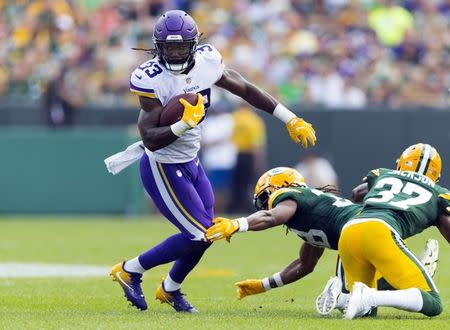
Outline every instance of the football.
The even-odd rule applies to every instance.
[[[184,99],[191,104],[194,105],[197,103],[197,94],[193,93],[186,93],[184,94],[180,94],[172,98],[163,108],[159,121],[159,127],[169,126],[177,121],[181,120],[184,111],[184,107],[179,101],[180,97]]]

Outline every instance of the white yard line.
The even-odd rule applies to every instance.
[[[111,267],[107,266],[91,265],[87,265],[83,264],[79,265],[75,264],[53,264],[31,263],[24,263],[8,262],[6,263],[0,263],[0,278],[26,278],[49,277],[103,277],[109,274]]]
[[[111,270],[111,266],[92,265],[80,264],[56,264],[34,263],[5,262],[0,264],[0,278],[19,278],[62,277],[69,277],[73,278],[80,277],[108,277]],[[191,277],[203,278],[220,277],[230,277],[236,274],[232,269],[220,268],[201,268],[194,271],[191,275]]]

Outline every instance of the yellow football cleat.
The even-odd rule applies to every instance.
[[[174,291],[170,292],[165,291],[164,287],[164,283],[163,281],[157,289],[155,293],[155,299],[160,301],[161,304],[166,303],[173,307],[177,312],[198,313],[197,309],[185,299],[184,294],[179,290]]]
[[[142,292],[141,283],[142,274],[138,273],[128,272],[124,269],[125,260],[115,265],[112,269],[110,275],[114,281],[120,284],[124,292],[126,299],[134,306],[141,310],[147,310],[147,304],[144,296]]]

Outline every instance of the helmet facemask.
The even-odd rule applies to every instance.
[[[170,35],[166,38],[169,40],[153,40],[157,51],[157,54],[160,60],[165,66],[169,70],[173,72],[182,72],[191,66],[195,59],[195,54],[198,41],[197,37],[191,40],[183,40],[181,36],[176,36]]]
[[[268,187],[267,188],[260,191],[260,193],[254,196],[254,200],[253,203],[254,205],[257,210],[267,210],[268,208],[268,202],[271,194],[270,190],[272,189],[269,189],[274,187]]]

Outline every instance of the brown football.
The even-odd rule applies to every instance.
[[[159,127],[169,126],[177,121],[181,120],[184,111],[184,107],[179,101],[180,98],[184,98],[188,102],[194,106],[197,102],[197,94],[191,93],[187,93],[185,94],[181,94],[174,97],[164,106],[159,120]]]

